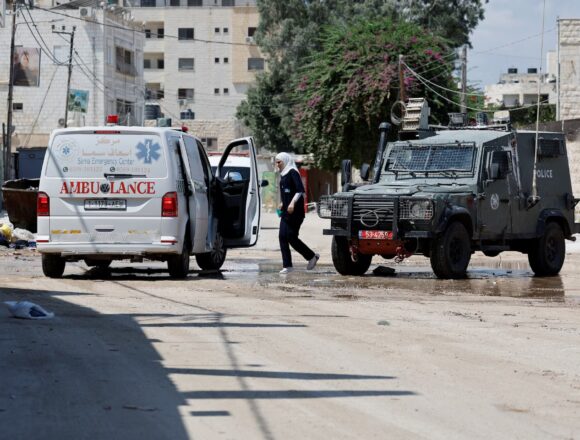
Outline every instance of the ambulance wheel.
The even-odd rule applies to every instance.
[[[189,272],[190,260],[190,246],[188,238],[186,236],[183,246],[182,252],[179,254],[170,256],[168,260],[167,259],[168,270],[171,278],[178,279],[187,277]]]
[[[212,250],[210,252],[196,255],[196,261],[199,267],[203,270],[219,270],[222,266],[226,258],[227,250],[225,247],[223,238],[219,232],[215,236]]]
[[[53,278],[61,278],[64,272],[66,263],[63,258],[57,255],[43,254],[42,257],[42,267],[43,273],[46,277]]]
[[[345,237],[334,236],[332,242],[331,253],[334,266],[338,273],[342,275],[350,275],[361,276],[367,271],[370,266],[372,259],[372,255],[356,254],[351,253],[350,247],[348,241]]]
[[[560,225],[555,222],[549,222],[546,227],[544,234],[536,243],[532,244],[531,248],[528,254],[528,260],[531,268],[536,276],[553,276],[559,273],[563,265],[565,258],[565,242],[564,233]]]
[[[466,272],[471,256],[471,247],[469,234],[464,225],[457,221],[453,221],[447,228],[444,233],[434,239],[430,259],[432,270],[438,278],[445,279],[459,279],[466,277]]]

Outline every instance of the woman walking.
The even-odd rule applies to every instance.
[[[305,191],[300,175],[292,157],[287,153],[279,153],[276,157],[276,166],[281,175],[280,182],[280,191],[281,201],[279,208],[281,215],[279,234],[279,240],[283,263],[283,268],[279,273],[286,274],[293,271],[292,259],[290,250],[290,246],[300,254],[304,259],[308,261],[307,270],[311,270],[315,267],[320,256],[314,252],[303,242],[299,238],[299,231],[305,217],[304,204],[303,196]]]

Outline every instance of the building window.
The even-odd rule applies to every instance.
[[[144,59],[144,69],[150,69],[151,67],[151,60],[149,59]]]
[[[187,3],[188,6],[193,6],[195,7],[202,6],[202,0],[188,0]]]
[[[134,102],[117,99],[116,104],[117,109],[116,114],[119,115],[119,125],[133,125],[134,121],[134,114],[133,110],[134,106]]]
[[[264,59],[262,58],[248,58],[248,69],[249,71],[253,71],[264,70]]]
[[[190,71],[194,70],[194,59],[192,58],[179,58],[178,61],[178,69],[181,70],[186,70]]]
[[[229,64],[229,59],[230,58],[226,57],[223,59],[223,63],[225,64]]]
[[[179,88],[178,91],[178,99],[189,100],[191,100],[190,101],[194,99],[194,89],[192,88]]]
[[[180,0],[170,0],[169,5],[173,7],[179,7],[180,5]]]
[[[220,29],[221,28],[218,27],[214,28],[214,32],[215,34],[219,34],[220,33]]]
[[[115,47],[116,59],[116,71],[125,75],[136,76],[136,70],[134,64],[134,59],[135,57],[133,52],[118,46]]]
[[[229,33],[229,29],[227,28],[223,28],[223,34],[227,34]]]
[[[247,36],[250,37],[254,37],[254,35],[256,31],[257,28],[255,27],[248,27],[248,31]]]
[[[214,57],[214,62],[215,64],[219,64],[219,59],[217,56],[215,59]]]
[[[218,88],[214,88],[214,95],[219,95],[220,93],[220,89]]]
[[[157,68],[160,69],[164,69],[164,59],[157,59]]]
[[[227,7],[234,7],[235,5],[235,0],[222,0],[222,6]]]
[[[157,31],[157,38],[159,39],[163,39],[164,37],[164,28],[159,28]]]
[[[229,88],[224,88],[223,90],[223,94],[225,95],[229,95]]]
[[[156,5],[156,0],[141,0],[141,7],[155,7]]]
[[[145,36],[146,39],[150,39],[151,37],[151,31],[150,29],[146,29],[144,30]]]
[[[216,138],[211,138],[207,137],[209,138],[202,138],[200,139],[205,148],[209,150],[210,149],[217,149],[218,145],[218,139]]]
[[[194,28],[179,28],[178,31],[178,39],[181,40],[193,40],[194,38]]]
[[[181,111],[180,114],[180,119],[183,120],[194,120],[195,118],[195,113],[190,109],[185,110],[187,111]]]
[[[16,111],[22,111],[23,109],[23,103],[19,103],[15,102],[13,104],[13,110]]]

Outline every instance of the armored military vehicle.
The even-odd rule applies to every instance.
[[[369,165],[361,167],[361,175],[366,182],[357,185],[350,183],[349,162],[343,161],[343,190],[333,195],[323,197],[318,204],[319,217],[331,219],[331,226],[323,234],[332,236],[332,260],[337,271],[344,275],[362,275],[367,271],[374,255],[399,261],[414,254],[421,254],[430,259],[432,269],[438,278],[452,279],[465,277],[472,253],[479,251],[492,258],[504,251],[517,251],[528,255],[530,267],[537,276],[549,276],[558,274],[565,260],[565,239],[574,240],[573,234],[580,231],[580,225],[574,223],[574,208],[579,200],[573,197],[565,139],[563,133],[516,131],[507,124],[468,127],[453,123],[448,127],[402,130],[397,141],[386,143],[388,123],[381,125],[381,137],[375,161],[373,179],[368,181]]]

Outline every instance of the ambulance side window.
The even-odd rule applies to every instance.
[[[199,181],[205,181],[205,178],[201,160],[199,156],[199,153],[194,139],[188,136],[184,136],[184,142],[187,156],[192,177],[192,179]]]
[[[205,182],[207,187],[209,188],[210,184],[211,166],[208,159],[203,146],[199,141],[197,141],[197,145],[199,153],[202,163],[203,170],[205,177]]]

